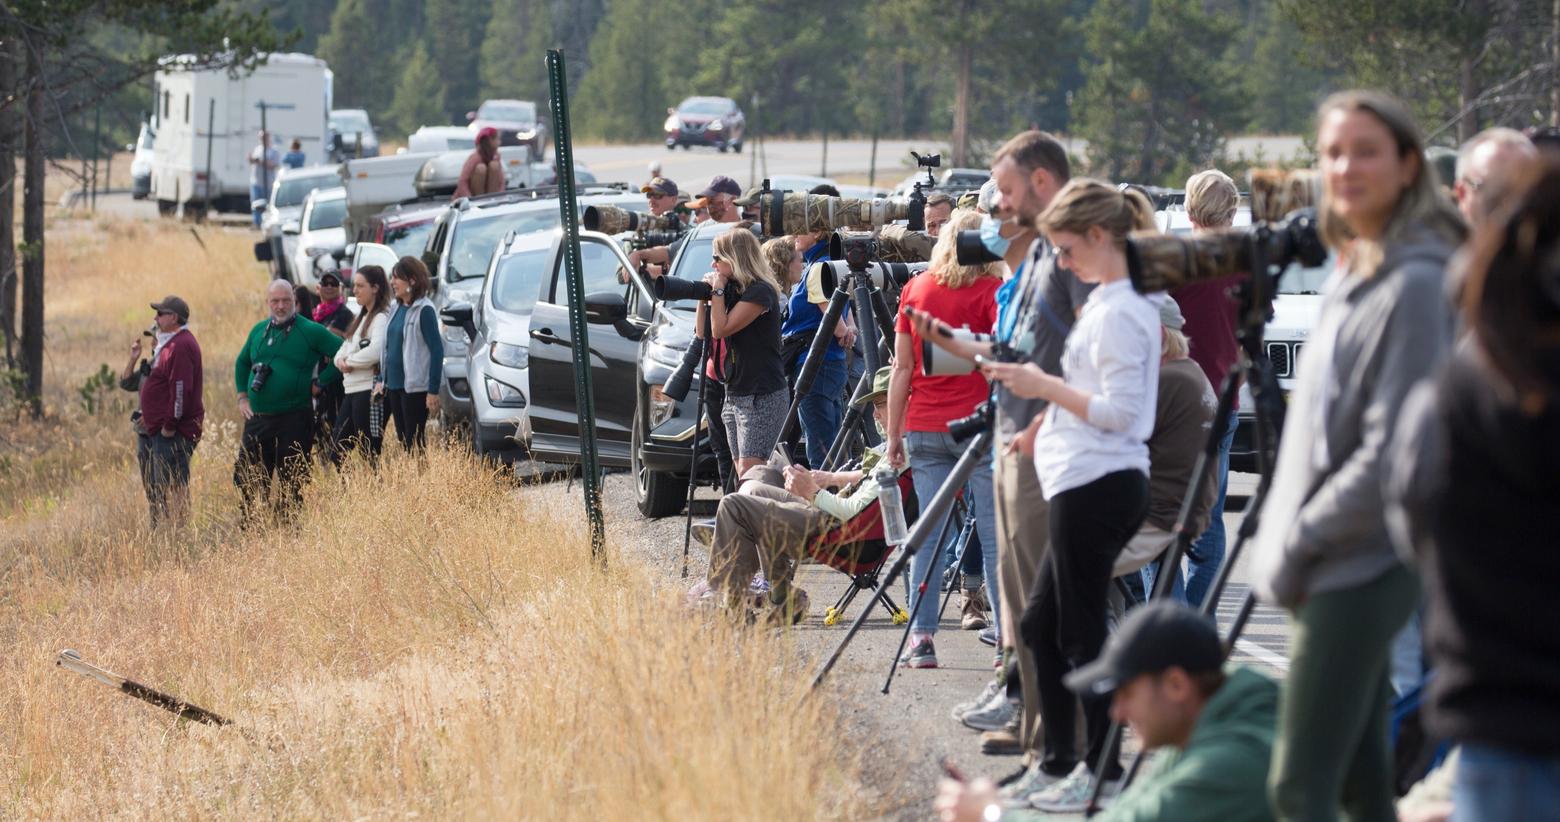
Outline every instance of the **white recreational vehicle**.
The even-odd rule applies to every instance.
[[[172,214],[181,203],[203,212],[205,206],[227,212],[248,212],[251,204],[249,154],[257,145],[262,125],[271,133],[271,146],[284,155],[291,141],[298,139],[310,165],[326,161],[328,118],[332,105],[332,72],[324,61],[310,55],[276,53],[251,72],[196,67],[191,56],[166,56],[154,78],[159,127],[153,164],[151,195],[164,215]]]

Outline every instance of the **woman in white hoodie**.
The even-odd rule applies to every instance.
[[[382,427],[372,423],[373,388],[378,378],[379,365],[387,333],[390,287],[385,273],[381,266],[368,265],[353,274],[352,289],[360,311],[348,327],[346,340],[335,357],[334,364],[343,375],[343,399],[336,429],[336,446],[332,453],[338,465],[350,449],[366,446],[371,459],[377,458],[382,448]]]

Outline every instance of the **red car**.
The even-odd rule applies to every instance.
[[[689,97],[676,108],[668,109],[668,117],[663,126],[667,148],[673,151],[679,144],[686,149],[693,145],[713,146],[723,154],[729,148],[737,152],[741,151],[745,133],[745,116],[734,101],[724,97]]]

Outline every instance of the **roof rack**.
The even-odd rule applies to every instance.
[[[454,206],[462,210],[475,206],[492,206],[546,199],[558,196],[559,187],[555,185],[524,187],[486,194],[463,198],[454,202]],[[611,183],[595,183],[576,187],[577,196],[582,196],[629,191],[628,183],[613,182]]]

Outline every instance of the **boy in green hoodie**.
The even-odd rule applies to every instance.
[[[1113,694],[1112,717],[1129,725],[1146,750],[1165,748],[1152,772],[1140,778],[1094,818],[1102,822],[1145,822],[1149,820],[1228,822],[1265,822],[1273,818],[1265,789],[1275,730],[1278,689],[1275,682],[1249,668],[1223,668],[1224,653],[1213,623],[1183,604],[1157,600],[1132,611],[1096,661],[1071,673],[1066,684],[1077,693]],[[969,785],[945,779],[935,806],[943,822],[1029,822],[1054,818],[1033,808],[1004,806],[991,782],[981,779]],[[1034,797],[1035,806],[1058,812],[1080,813],[1088,795],[1069,784],[1092,785],[1092,780],[1067,777]]]

